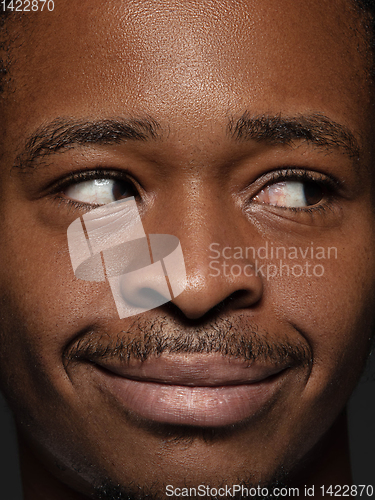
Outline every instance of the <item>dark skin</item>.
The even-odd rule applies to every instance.
[[[9,22],[9,31],[17,41],[11,54],[11,80],[2,100],[2,153],[0,205],[2,225],[0,284],[1,319],[1,387],[15,414],[19,436],[25,499],[89,499],[97,485],[105,481],[165,498],[165,485],[183,486],[237,484],[240,479],[252,484],[268,484],[286,470],[291,485],[351,484],[344,410],[368,356],[375,319],[375,219],[371,192],[374,182],[372,85],[367,77],[369,66],[363,27],[350,2],[338,0],[323,4],[317,1],[263,0],[232,2],[131,2],[90,0],[57,4],[54,12],[34,14],[32,21]],[[257,338],[276,347],[282,342],[303,351],[298,361],[285,363],[272,401],[254,415],[230,427],[179,426],[142,419],[118,405],[102,387],[95,360],[71,355],[79,338],[89,339],[94,347],[113,345],[119,337],[125,345],[144,339],[153,325],[169,340],[161,357],[171,359],[175,334],[201,336],[221,330],[224,344],[234,347],[237,338]],[[74,278],[65,234],[70,223],[91,208],[89,201],[77,203],[70,189],[77,179],[56,188],[57,181],[77,172],[94,172],[99,179],[105,177],[132,184],[146,233],[176,234],[184,251],[188,282],[186,290],[171,303],[134,318],[118,320],[107,283],[91,283]],[[209,245],[215,241],[222,247],[306,246],[336,247],[338,258],[325,260],[323,277],[210,276]],[[65,131],[77,122],[91,125],[97,121],[135,118],[157,122],[156,133],[145,140],[131,139],[80,141],[70,139],[69,147],[61,148],[52,141],[48,156],[24,149],[30,137],[52,122],[42,134],[51,133],[56,119],[65,119]],[[299,179],[302,171],[321,192],[316,203],[296,207],[270,195],[269,186]],[[267,117],[263,122],[278,124],[265,139],[254,133],[254,117]],[[242,140],[233,132],[240,116],[245,117],[248,134]],[[186,363],[211,354],[191,353],[186,345],[180,357]],[[327,179],[334,179],[334,187],[318,188]],[[232,324],[232,341],[228,338],[227,323]],[[284,136],[276,135],[281,126],[289,132]]]

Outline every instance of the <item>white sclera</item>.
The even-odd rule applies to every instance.
[[[307,203],[306,198],[304,192],[304,184],[299,181],[286,181],[284,182],[276,183],[268,187],[269,195],[269,204],[274,205],[290,208],[299,207],[305,207]]]
[[[113,179],[90,179],[92,180],[83,181],[68,187],[65,192],[66,196],[76,201],[92,204],[108,204],[114,202],[113,188],[116,181]]]

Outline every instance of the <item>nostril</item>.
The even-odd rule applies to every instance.
[[[180,295],[172,299],[175,306],[189,319],[205,318],[209,316],[214,317],[226,312],[253,309],[259,306],[263,296],[263,285],[262,280],[258,277],[253,277],[249,279],[245,279],[241,278],[235,281],[229,280],[222,277],[220,280],[207,278],[206,280],[202,279],[199,287],[193,286],[187,286],[184,292]]]

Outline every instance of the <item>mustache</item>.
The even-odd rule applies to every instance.
[[[124,362],[139,361],[144,361],[152,357],[159,357],[163,354],[220,354],[226,357],[235,358],[249,363],[255,361],[292,367],[298,365],[310,365],[312,361],[312,354],[310,346],[302,335],[278,334],[271,333],[252,322],[243,314],[235,317],[221,318],[198,325],[187,325],[169,316],[165,316],[149,319],[138,317],[126,328],[114,334],[103,331],[103,327],[92,326],[81,332],[66,348],[63,355],[65,364],[75,361],[86,360],[93,362],[111,358],[116,358]]]

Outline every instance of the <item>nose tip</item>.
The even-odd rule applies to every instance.
[[[186,318],[191,319],[198,319],[215,309],[228,309],[232,310],[247,309],[254,306],[259,302],[263,294],[263,282],[260,276],[220,276],[212,275],[206,270],[201,269],[201,271],[188,275],[186,288],[179,296],[172,299],[172,303],[181,311]]]

